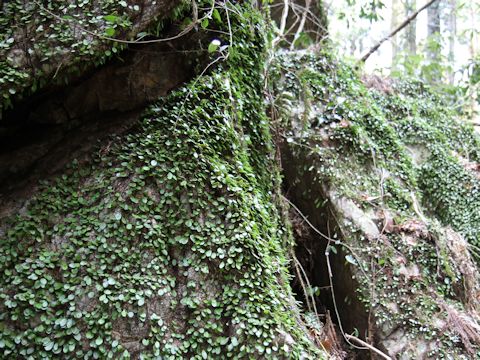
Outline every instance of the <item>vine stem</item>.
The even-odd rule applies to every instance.
[[[336,300],[334,287],[333,280],[333,272],[331,266],[329,254],[329,250],[331,242],[338,242],[329,236],[324,234],[314,226],[295,204],[294,204],[287,198],[284,195],[283,197],[287,203],[288,202],[304,220],[310,227],[313,230],[324,238],[328,241],[325,253],[327,264],[330,287],[332,295],[332,300],[334,307],[335,313],[337,317],[340,330],[346,342],[353,347],[358,349],[365,350],[371,350],[375,352],[383,357],[387,360],[392,360],[392,358],[382,352],[378,349],[371,345],[349,334],[345,333],[340,316]],[[361,264],[358,260],[357,256],[353,250],[347,245],[343,243],[339,243],[342,245],[352,252],[352,253],[357,259],[358,264]],[[357,341],[361,346],[356,345],[351,342],[352,339]],[[359,267],[364,274],[364,271],[360,265]]]
[[[46,8],[41,4],[37,1],[32,1],[41,9],[56,19],[62,22],[72,23],[77,28],[86,33],[101,39],[120,43],[129,44],[149,44],[154,43],[165,42],[173,40],[181,37],[185,35],[191,31],[199,21],[203,20],[204,18],[208,17],[208,14],[200,19],[198,19],[198,7],[195,1],[192,0],[193,20],[186,28],[179,33],[171,37],[159,39],[133,41],[114,38],[97,33],[89,30],[83,27],[77,23],[72,19],[67,19],[62,17],[58,15]],[[214,8],[215,2],[213,2],[212,9]]]

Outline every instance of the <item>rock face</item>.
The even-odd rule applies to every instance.
[[[26,187],[25,181],[29,181],[31,187],[41,177],[55,173],[73,159],[82,157],[92,151],[99,141],[109,141],[105,136],[122,133],[136,124],[147,103],[151,102],[161,97],[193,77],[195,70],[204,66],[207,52],[196,49],[206,40],[205,34],[198,32],[187,35],[181,40],[167,44],[154,44],[135,46],[122,54],[122,58],[102,68],[85,78],[61,90],[44,93],[31,97],[16,108],[6,112],[3,121],[0,125],[0,195],[4,200],[17,199],[19,189]],[[197,51],[198,55],[193,58],[190,51]]]
[[[270,57],[271,30],[261,12],[247,4],[193,4],[191,10],[173,2],[12,2],[0,3],[6,15],[0,25],[20,24],[4,33],[0,47],[6,57],[0,68],[5,104],[34,84],[33,94],[2,113],[0,169],[0,353],[2,358],[280,358],[311,359],[343,357],[336,340],[345,335],[344,350],[357,349],[348,358],[371,355],[358,338],[395,359],[449,358],[470,359],[480,356],[479,315],[480,290],[478,240],[480,225],[479,175],[480,142],[472,130],[442,108],[442,102],[420,84],[367,81],[369,88],[356,77],[354,71],[328,55],[307,50]],[[166,37],[190,16],[203,20],[181,39],[166,43],[129,45],[118,59],[93,69],[119,48],[98,35],[130,39],[160,23],[156,16],[166,16],[174,26],[163,27]],[[47,81],[61,75],[70,78],[69,86]],[[207,50],[214,35],[222,44],[217,50]],[[50,29],[28,40],[33,27]],[[24,62],[31,46],[37,49],[31,63]],[[72,75],[71,70],[82,62],[80,74]],[[281,185],[292,208],[289,215]]]
[[[44,179],[40,187],[13,211],[9,209],[1,220],[0,277],[0,349],[3,357],[54,358],[320,358],[323,352],[315,346],[306,329],[289,285],[287,254],[293,245],[280,208],[279,180],[268,121],[264,113],[263,91],[266,33],[261,16],[249,7],[236,6],[229,15],[220,7],[217,22],[223,32],[228,28],[220,19],[227,19],[235,34],[235,41],[228,50],[228,59],[219,67],[147,107],[139,120],[135,112],[127,114],[135,124],[124,133],[106,140],[86,156],[61,168],[59,175]],[[60,97],[69,122],[72,117],[138,106],[151,96],[160,95],[182,79],[163,80],[161,75],[173,68],[168,61],[162,67],[140,55],[146,66],[104,68]],[[129,98],[98,91],[98,81],[108,90],[129,84],[127,79],[112,79],[118,86],[102,83],[116,69],[128,72],[135,81],[131,102],[126,104]],[[49,115],[55,103],[44,102],[35,113]],[[156,71],[160,66],[162,72],[153,79],[143,69]],[[70,99],[84,99],[78,110]],[[158,79],[161,87],[148,81]],[[145,98],[139,95],[147,87]]]
[[[146,30],[150,24],[165,17],[176,17],[173,9],[179,5],[179,1],[171,0],[145,1],[105,1],[101,2],[85,1],[80,2],[66,1],[62,2],[50,1],[15,1],[0,2],[1,17],[0,17],[0,92],[3,96],[0,105],[0,111],[6,105],[11,104],[12,100],[30,90],[34,92],[48,84],[61,83],[69,78],[74,71],[83,72],[94,64],[98,65],[121,49],[124,41],[136,38],[138,34]],[[108,41],[106,37],[118,39],[119,42]]]
[[[34,193],[39,180],[53,175],[74,159],[83,159],[91,154],[100,142],[112,142],[105,137],[123,133],[136,124],[147,103],[154,101],[193,77],[194,73],[205,65],[207,51],[201,48],[208,46],[209,35],[201,31],[191,31],[172,40],[142,44],[132,44],[119,55],[125,44],[105,39],[106,31],[120,41],[131,39],[149,41],[155,32],[158,38],[172,38],[182,32],[177,18],[193,12],[174,1],[126,2],[104,2],[100,4],[85,1],[80,4],[68,2],[9,1],[1,3],[2,13],[0,17],[0,92],[3,98],[0,107],[0,215],[15,212],[22,206],[22,202]],[[109,64],[95,69],[109,58]],[[14,108],[4,109],[13,102]],[[141,32],[142,39],[134,39]]]
[[[305,269],[311,269],[314,288],[329,287],[328,267],[332,269],[333,290],[340,317],[346,331],[357,330],[390,357],[403,359],[452,358],[471,359],[479,356],[479,304],[480,296],[478,240],[479,224],[477,220],[479,202],[477,197],[478,179],[474,165],[480,160],[479,141],[472,129],[456,120],[428,90],[413,84],[392,84],[387,92],[366,88],[350,69],[326,55],[298,54],[280,60],[282,67],[278,74],[277,102],[287,130],[282,156],[288,194],[318,230],[299,241],[297,254]],[[323,255],[330,252],[328,265]]]

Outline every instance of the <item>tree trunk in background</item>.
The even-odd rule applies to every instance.
[[[407,27],[405,30],[405,34],[406,42],[405,47],[410,55],[414,55],[416,52],[416,25],[417,21],[415,18]],[[407,17],[411,15],[416,9],[416,0],[407,0],[404,2],[406,14]]]
[[[440,7],[441,1],[437,1],[432,4],[427,10],[428,18],[428,36],[432,36],[436,33],[440,33]]]
[[[472,29],[477,29],[476,22],[476,9],[480,6],[477,1],[471,1],[469,5],[469,16],[471,25],[470,26],[472,30],[472,32],[470,39],[470,56],[472,59],[475,58],[478,53],[478,46],[479,48],[478,42],[479,40],[478,33]]]
[[[392,39],[392,70],[396,70],[396,65],[399,60],[398,57],[398,53],[405,52],[411,55],[416,53],[416,18],[404,29],[404,32],[397,35]],[[416,0],[392,0],[392,12],[391,29],[393,30],[397,28],[403,20],[412,14],[416,9]]]
[[[401,22],[403,17],[402,4],[401,0],[392,0],[392,12],[391,27],[391,31],[397,28]],[[392,71],[396,70],[397,66],[397,56],[401,49],[401,38],[399,34],[398,36],[394,36],[391,40],[392,48]]]
[[[469,46],[470,55],[470,59],[475,59],[479,52],[478,51],[479,46],[478,44],[479,38],[478,33],[473,29],[476,29],[476,21],[477,17],[476,10],[480,5],[477,0],[469,2],[469,16],[471,32]],[[473,116],[479,110],[479,106],[477,100],[477,91],[472,91],[470,95],[470,111]]]
[[[437,1],[430,6],[427,11],[428,17],[428,36],[430,40],[431,38],[440,35],[440,1]],[[438,61],[438,56],[440,52],[433,49],[428,49],[428,58],[432,61]]]
[[[434,83],[438,82],[442,76],[442,72],[437,65],[439,64],[441,57],[442,52],[442,48],[440,26],[440,6],[441,0],[435,2],[429,7],[427,11],[428,19],[428,26],[427,30],[428,35],[426,48],[428,63],[430,68],[428,77],[430,82]]]
[[[447,12],[445,18],[445,25],[448,36],[449,49],[448,54],[448,62],[451,67],[448,72],[448,78],[449,84],[454,84],[455,55],[455,48],[456,26],[456,0],[450,0],[446,7]]]

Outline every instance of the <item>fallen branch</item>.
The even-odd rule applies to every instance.
[[[378,349],[369,344],[362,340],[354,336],[347,334],[344,335],[350,340],[352,340],[358,343],[363,346],[367,347],[379,355],[383,358],[387,360],[393,360],[391,357],[385,354]]]
[[[364,63],[384,42],[388,40],[395,35],[417,17],[420,12],[427,8],[435,2],[438,0],[430,0],[423,6],[413,13],[406,19],[395,29],[389,34],[374,45],[359,61]]]

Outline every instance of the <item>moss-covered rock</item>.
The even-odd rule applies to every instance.
[[[297,307],[290,290],[286,256],[292,244],[278,208],[278,175],[263,97],[265,44],[263,21],[253,9],[237,6],[227,13],[220,9],[219,14],[232,27],[235,37],[228,50],[228,59],[222,67],[178,90],[149,108],[139,126],[127,136],[114,139],[89,160],[74,163],[59,177],[45,183],[41,191],[25,205],[20,214],[3,220],[0,253],[0,350],[4,357],[45,358],[71,357],[82,358],[317,358],[322,355],[303,330]]]
[[[129,40],[139,40],[146,35],[149,29],[154,36],[162,24],[162,18],[176,18],[189,4],[174,0],[144,1],[115,1],[111,0],[97,2],[85,0],[81,1],[25,1],[15,0],[0,2],[0,112],[21,96],[30,94],[47,85],[66,83],[73,74],[79,74],[92,67],[103,63],[122,49]],[[156,29],[151,28],[153,23]]]
[[[304,317],[290,289],[289,264],[292,259],[310,311],[318,292],[326,295],[343,333],[357,330],[357,335],[394,358],[471,358],[479,355],[479,230],[479,141],[470,128],[458,120],[433,93],[419,83],[381,83],[376,89],[365,86],[352,68],[335,60],[331,55],[306,52],[277,55],[269,47],[272,35],[263,15],[249,5],[199,3],[192,12],[202,20],[198,25],[219,37],[209,46],[195,37],[211,56],[199,77],[147,108],[138,124],[123,135],[112,137],[87,157],[73,162],[57,177],[44,179],[41,188],[15,214],[0,218],[0,352],[4,358],[321,358],[332,344],[333,330],[328,338],[316,314]],[[104,36],[131,39],[161,13],[173,19],[184,6],[175,2],[135,4],[121,1],[61,3],[60,2],[2,2],[5,14],[0,23],[5,30],[0,42],[5,61],[0,64],[0,88],[6,105],[13,95],[35,90],[67,69],[71,72],[76,65],[96,66],[120,48]],[[291,257],[295,245],[280,193],[282,169],[289,194],[315,226],[308,244],[298,237],[297,252],[309,257]],[[121,111],[129,97],[111,101],[99,96],[84,109],[73,101],[81,90],[66,95],[80,111],[79,119],[98,109]],[[175,85],[153,88],[133,103],[141,104]],[[24,32],[48,26],[53,30],[41,32],[19,49]],[[271,127],[282,144],[274,144]],[[28,62],[31,44],[35,57]],[[344,336],[352,345],[356,338]]]
[[[352,68],[335,60],[330,54],[301,53],[286,56],[279,61],[280,66],[274,74],[278,80],[276,105],[283,118],[286,131],[283,160],[287,182],[292,198],[324,234],[319,240],[330,256],[341,319],[351,331],[355,326],[387,354],[404,359],[443,358],[472,358],[480,355],[479,319],[478,234],[479,229],[478,162],[479,140],[471,128],[457,119],[435,95],[421,84],[385,82],[376,88],[367,88]],[[358,310],[357,298],[364,303],[365,310]],[[351,303],[345,302],[338,294],[349,295]],[[356,279],[353,284],[349,282],[350,276]],[[351,296],[356,289],[358,296]]]

